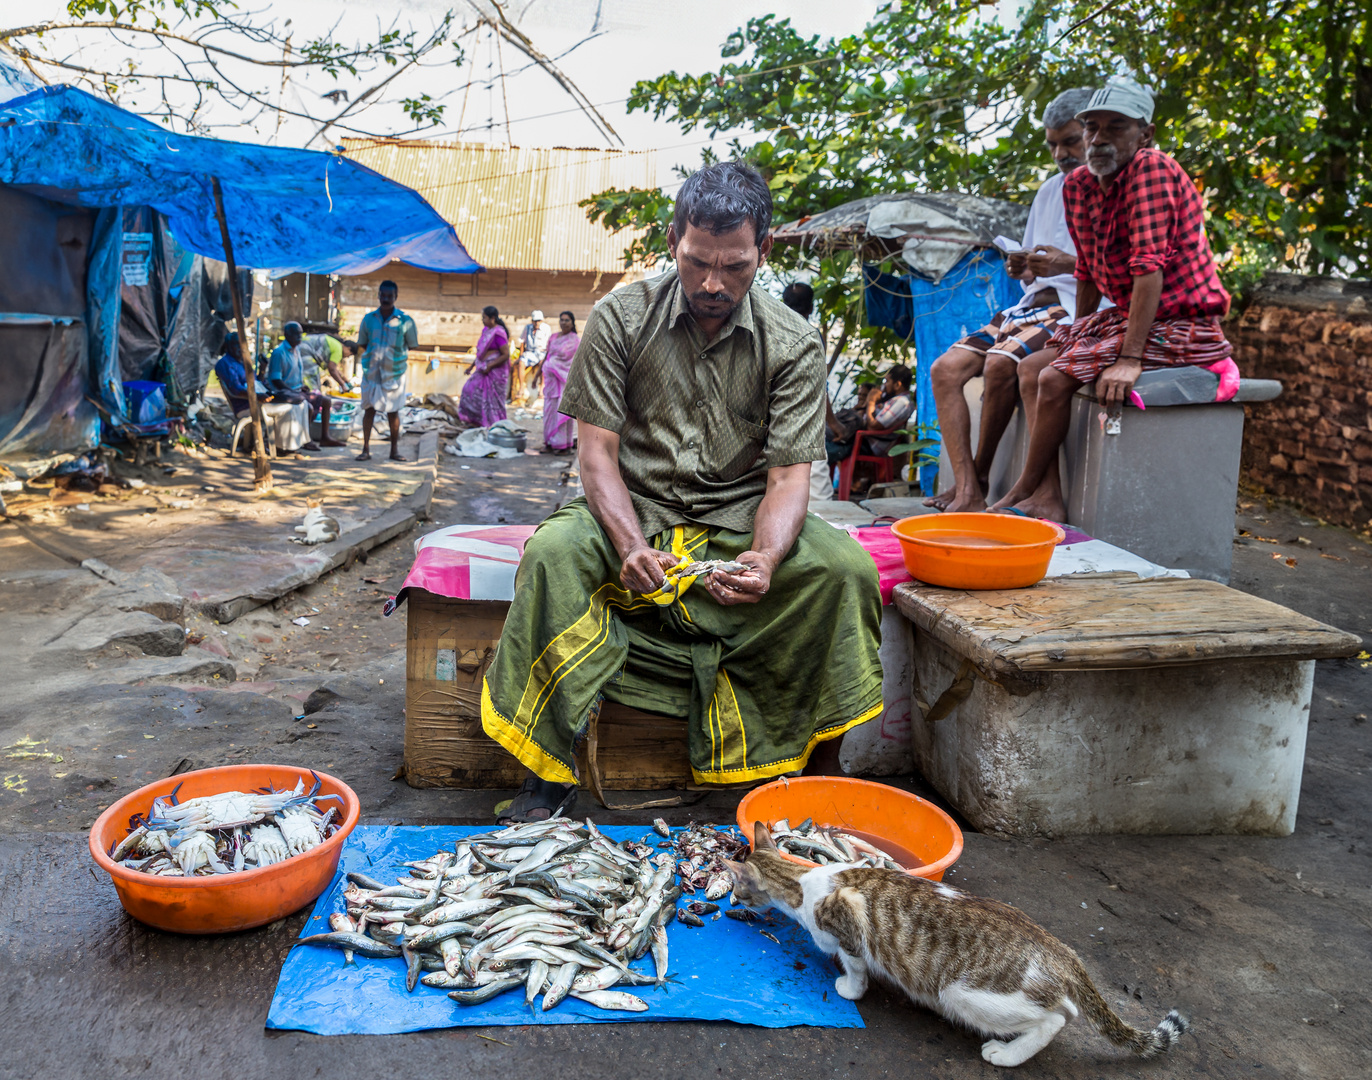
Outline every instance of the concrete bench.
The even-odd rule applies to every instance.
[[[1234,400],[1220,404],[1213,401],[1218,377],[1200,369],[1185,369],[1183,378],[1168,370],[1143,373],[1136,387],[1148,407],[1145,412],[1129,406],[1122,411],[1118,435],[1106,434],[1106,409],[1095,399],[1094,386],[1083,386],[1073,398],[1070,430],[1060,457],[1068,524],[1159,564],[1222,583],[1229,581],[1245,405],[1270,400],[1281,394],[1280,382],[1244,379]],[[988,502],[1007,493],[1023,468],[1028,438],[1021,404],[1000,445],[991,470]],[[982,379],[973,379],[966,390],[975,442],[980,420]],[[940,469],[939,490],[953,486],[952,473],[945,454]]]
[[[895,587],[895,606],[913,624],[911,742],[915,766],[976,828],[1028,837],[1081,833],[1236,833],[1288,836],[1294,828],[1316,659],[1353,655],[1362,644],[1357,637],[1212,581],[1120,575],[1046,579],[1030,589],[968,592],[910,583]]]

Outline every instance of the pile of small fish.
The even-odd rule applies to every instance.
[[[654,830],[669,841],[658,846],[673,850],[682,893],[692,895],[703,892],[704,899],[685,900],[675,915],[680,923],[691,927],[703,927],[705,915],[720,918],[720,906],[714,902],[730,895],[733,883],[723,860],[740,860],[746,856],[749,845],[733,828],[719,829],[713,825],[692,823],[673,837],[670,827],[659,817],[653,824]],[[722,913],[741,921],[751,921],[752,913],[742,908],[732,908]]]
[[[808,818],[793,829],[787,819],[781,819],[770,828],[771,835],[780,851],[820,864],[841,863],[867,867],[901,870],[905,869],[886,852],[859,837],[828,827],[818,827]]]
[[[342,801],[339,795],[318,796],[323,782],[312,772],[314,786],[306,793],[302,776],[293,790],[283,792],[270,787],[250,792],[233,791],[177,802],[180,784],[167,796],[154,797],[148,815],[135,814],[130,820],[128,835],[108,852],[113,861],[131,869],[156,876],[200,876],[231,873],[273,865],[314,848],[339,829],[337,806],[323,811],[314,804],[328,800]]]
[[[660,986],[669,979],[666,927],[676,914],[675,862],[671,854],[628,840],[616,844],[604,836],[589,818],[583,827],[566,818],[558,817],[468,837],[426,859],[402,864],[410,871],[391,886],[359,873],[347,874],[346,912],[330,916],[331,932],[303,938],[294,944],[339,947],[348,963],[356,953],[373,958],[404,958],[409,991],[418,984],[447,989],[452,1000],[464,1005],[479,1004],[522,985],[527,1005],[541,994],[544,1012],[570,996],[606,1010],[642,1012],[650,1007],[640,996],[611,989],[619,985]],[[651,950],[656,976],[631,970],[628,965]]]

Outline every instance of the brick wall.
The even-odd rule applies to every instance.
[[[1372,283],[1335,281],[1289,275],[1269,275],[1241,316],[1226,326],[1243,376],[1281,380],[1285,389],[1277,400],[1248,406],[1242,461],[1244,479],[1259,488],[1293,502],[1320,518],[1362,529],[1372,524],[1372,308]]]

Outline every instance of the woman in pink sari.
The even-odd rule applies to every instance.
[[[579,342],[574,313],[565,310],[559,317],[559,331],[550,338],[540,370],[543,388],[544,453],[569,454],[575,443],[575,430],[573,418],[558,413],[558,407]]]
[[[489,305],[482,310],[483,330],[476,349],[476,360],[467,368],[468,377],[461,392],[458,417],[464,422],[485,428],[498,421],[506,418],[506,401],[510,371],[509,363],[510,351],[508,331],[495,306]]]

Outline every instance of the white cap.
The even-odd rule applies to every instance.
[[[531,318],[535,321],[541,321],[544,317],[544,313],[539,309],[534,309],[531,314]]]
[[[1129,118],[1151,123],[1154,112],[1154,97],[1153,92],[1130,79],[1120,76],[1111,76],[1103,87],[1096,91],[1085,108],[1075,116],[1080,120],[1090,113],[1100,111],[1114,112]]]

